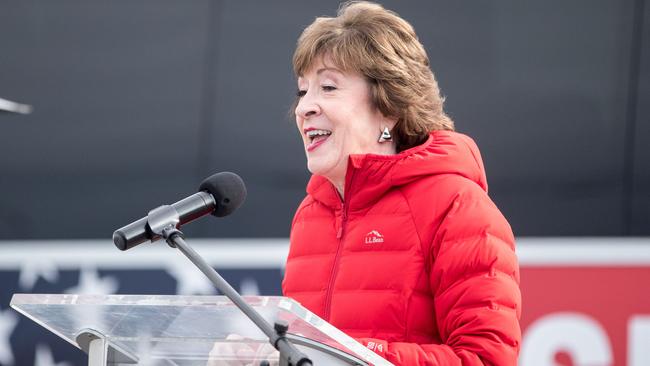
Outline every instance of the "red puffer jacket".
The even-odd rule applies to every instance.
[[[298,209],[292,225],[290,248],[283,285],[284,293],[395,364],[406,365],[516,365],[521,335],[519,324],[521,301],[519,286],[519,270],[510,226],[487,195],[487,185],[482,161],[477,147],[468,136],[449,131],[432,132],[426,143],[393,156],[363,155],[350,156],[343,203],[333,185],[323,177],[313,176],[307,187],[308,194]]]

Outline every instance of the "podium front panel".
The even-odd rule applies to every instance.
[[[278,356],[268,342],[267,338],[230,300],[223,296],[104,295],[42,294],[14,294],[10,305],[16,310],[77,347],[76,336],[88,329],[100,334],[110,343],[137,357],[140,364],[157,365],[195,365],[218,364],[222,361],[258,362],[263,359],[277,362]],[[289,322],[289,337],[295,339],[298,344],[302,339],[323,344],[347,355],[374,365],[391,365],[387,361],[292,300],[282,297],[249,296],[244,299],[271,324],[280,318]]]

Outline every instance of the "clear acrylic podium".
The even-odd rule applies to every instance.
[[[189,365],[259,365],[262,360],[268,360],[272,365],[278,363],[278,356],[264,335],[230,300],[222,296],[101,295],[18,294],[14,294],[10,304],[16,310],[88,354],[89,366],[120,365],[184,366]],[[289,333],[287,337],[317,365],[392,365],[339,330],[310,312],[293,300],[281,297],[245,297],[246,301],[272,324],[277,318],[289,322]]]

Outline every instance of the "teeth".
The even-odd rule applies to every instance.
[[[313,137],[321,135],[330,135],[331,133],[331,131],[323,130],[311,130],[307,132],[307,136],[309,137]]]

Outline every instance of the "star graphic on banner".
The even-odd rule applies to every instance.
[[[79,277],[79,282],[77,286],[69,288],[65,291],[66,293],[79,294],[96,294],[107,295],[116,293],[118,286],[118,282],[113,276],[107,276],[100,278],[97,272],[96,268],[86,267],[81,269]]]
[[[260,295],[259,287],[257,282],[254,278],[248,277],[246,277],[241,281],[240,286],[240,294],[246,296],[256,296]]]
[[[39,344],[36,349],[34,366],[71,366],[71,363],[65,361],[57,363],[55,362],[51,351],[49,347],[45,345]]]
[[[32,258],[34,259],[27,259],[21,267],[19,278],[19,285],[24,290],[31,290],[40,276],[49,282],[52,283],[57,282],[59,275],[58,269],[53,261],[44,259]]]
[[[178,265],[172,265],[167,268],[167,272],[175,278],[177,282],[177,289],[176,293],[180,295],[212,295],[217,293],[217,292],[213,284],[206,278],[204,274],[197,269],[190,266]]]
[[[7,365],[13,365],[14,358],[10,342],[10,337],[12,333],[18,322],[18,317],[16,313],[11,309],[7,309],[7,310],[0,312],[0,364]]]
[[[78,285],[67,289],[65,292],[73,294],[89,294],[106,295],[116,293],[118,286],[118,282],[115,278],[110,276],[100,277],[96,268],[87,266],[80,270]],[[75,323],[78,328],[91,328],[101,330],[106,326],[104,317],[100,307],[91,306],[89,307],[81,307],[77,312],[74,319]]]

